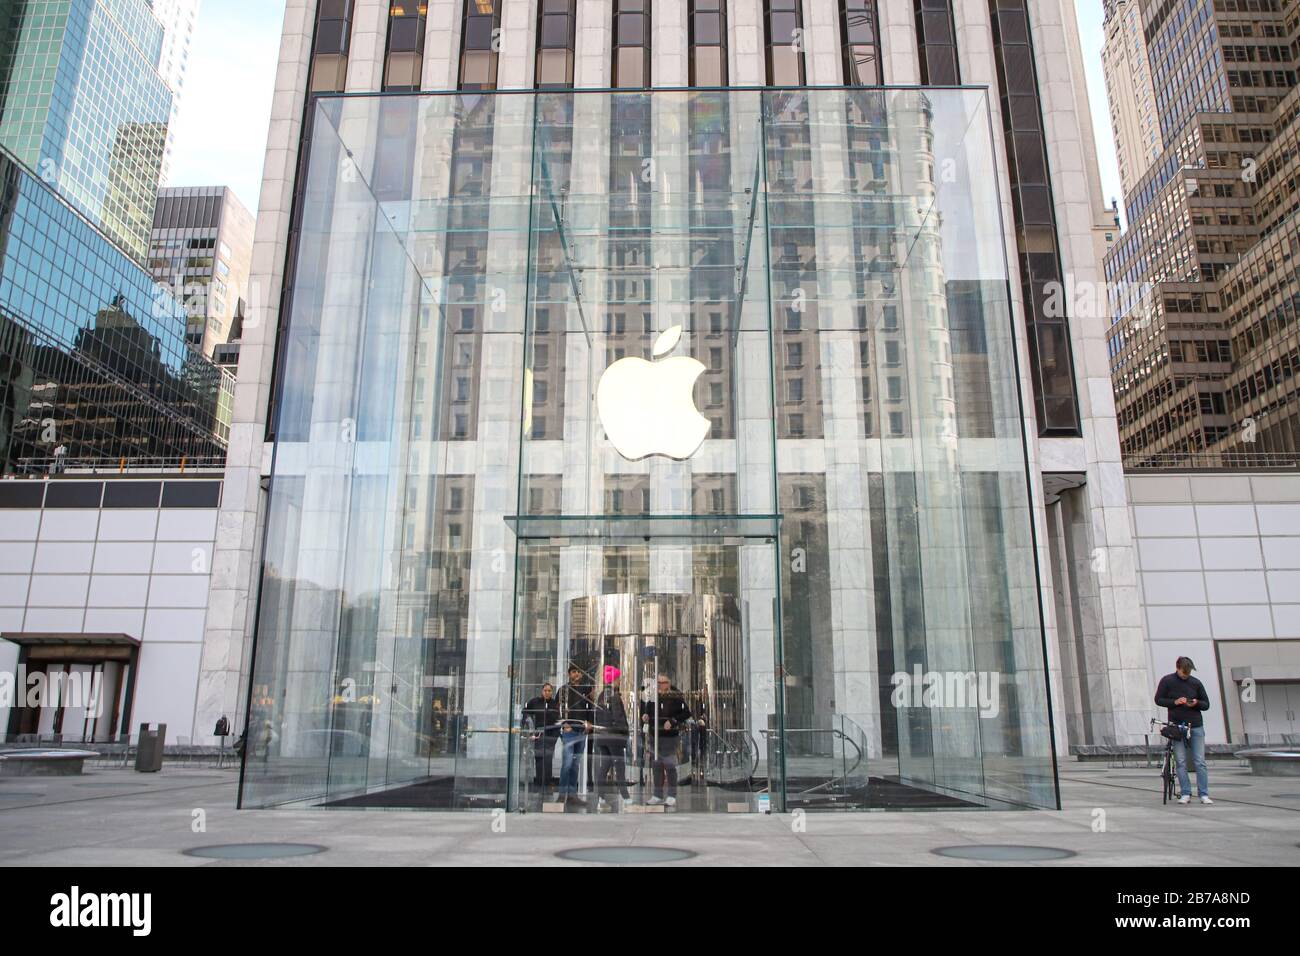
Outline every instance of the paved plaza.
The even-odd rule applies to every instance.
[[[1235,764],[1211,768],[1215,806],[1162,806],[1155,770],[1070,763],[1062,771],[1063,811],[810,813],[805,816],[733,814],[505,815],[482,812],[234,810],[237,775],[231,770],[176,766],[154,775],[90,767],[82,778],[0,778],[0,865],[17,866],[371,865],[575,865],[557,854],[594,847],[656,847],[690,851],[687,865],[980,865],[974,861],[939,855],[934,850],[997,844],[1051,848],[1075,854],[1033,865],[1214,866],[1300,866],[1300,779],[1256,778]],[[307,844],[321,851],[285,859],[221,860],[185,854],[195,848],[248,843]]]

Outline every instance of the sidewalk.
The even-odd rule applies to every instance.
[[[1039,864],[1152,866],[1191,865],[1300,866],[1300,779],[1252,778],[1243,767],[1211,767],[1211,788],[1216,805],[1162,806],[1156,771],[1067,763],[1061,777],[1064,811],[819,813],[802,816],[643,814],[612,816],[373,811],[234,811],[236,773],[180,766],[152,776],[124,770],[91,770],[77,778],[0,778],[0,866],[233,865],[184,854],[184,850],[224,843],[302,843],[324,848],[323,852],[276,861],[254,860],[253,865],[570,865],[556,853],[594,846],[668,847],[695,853],[685,863],[716,865],[980,865],[933,854],[938,848],[1000,843],[1057,848],[1077,855]],[[193,832],[195,819],[202,818],[207,832]]]

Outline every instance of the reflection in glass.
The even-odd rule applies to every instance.
[[[412,806],[617,812],[634,805],[676,812],[1056,805],[1038,585],[998,197],[968,184],[995,181],[984,92],[852,89],[418,95],[324,100],[314,124],[282,379],[243,793],[244,805]],[[697,361],[689,398],[708,425],[701,448],[683,459],[631,449],[595,398],[607,376]],[[674,405],[648,384],[644,401],[621,406],[634,427]],[[555,690],[555,718],[540,700]]]

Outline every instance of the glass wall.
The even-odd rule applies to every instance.
[[[1056,805],[1023,428],[985,92],[863,89],[472,93],[320,99],[314,114],[288,325],[281,342],[281,385],[242,794],[243,805],[712,811]]]

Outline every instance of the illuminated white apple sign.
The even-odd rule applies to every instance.
[[[662,455],[679,460],[690,458],[700,447],[710,428],[709,420],[698,412],[692,394],[695,381],[706,370],[702,362],[687,356],[659,359],[677,346],[683,328],[676,324],[658,336],[653,347],[654,362],[630,356],[620,359],[606,369],[597,386],[596,401],[599,418],[608,438],[620,455],[634,461],[652,455]]]

